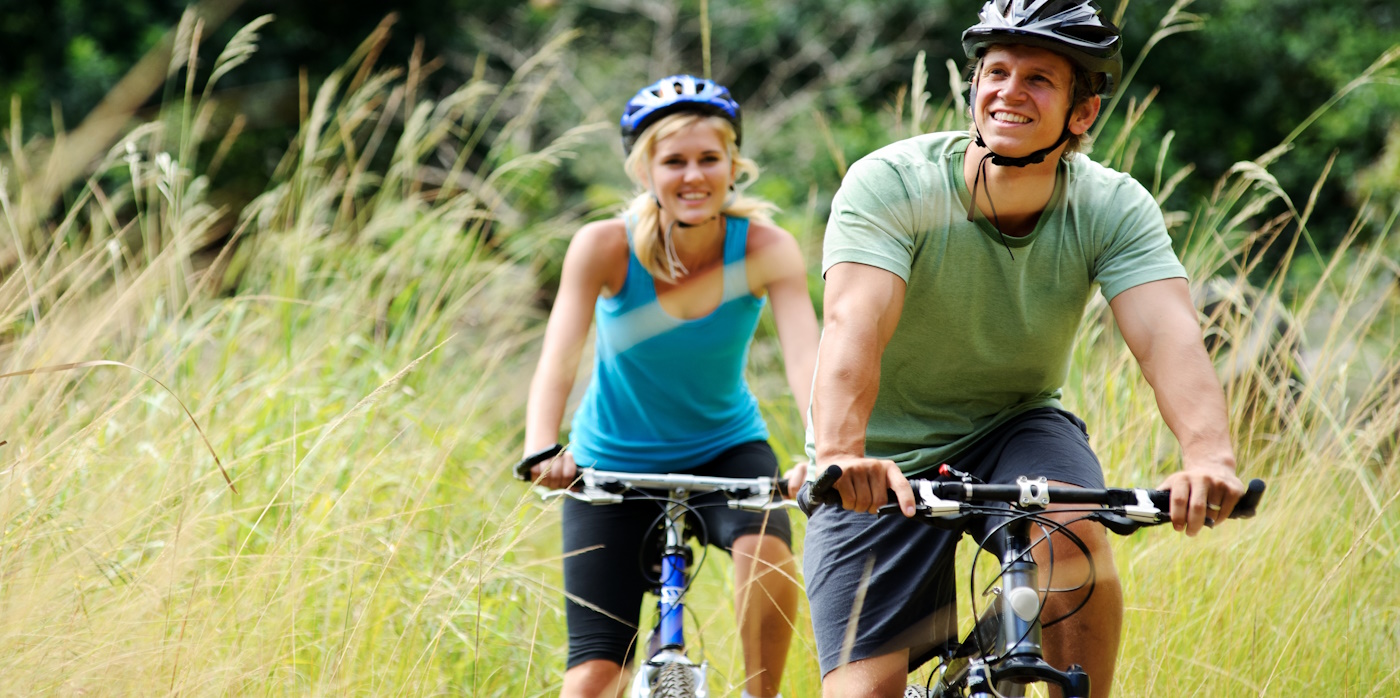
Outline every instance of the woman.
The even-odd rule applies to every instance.
[[[773,205],[741,193],[757,174],[757,165],[740,155],[740,109],[725,87],[691,76],[672,76],[643,89],[627,103],[621,123],[628,176],[642,189],[622,217],[588,224],[575,235],[565,257],[559,293],[547,324],[541,358],[529,391],[525,452],[535,452],[555,443],[593,317],[598,323],[592,382],[574,415],[569,450],[532,473],[547,488],[569,487],[580,466],[631,472],[673,472],[734,477],[777,476],[778,465],[756,402],[742,375],[764,297],[771,300],[789,384],[801,412],[807,407],[818,336],[803,256],[794,238],[767,219]],[[659,511],[653,503],[596,507],[566,499],[563,512],[569,655],[562,696],[615,696],[626,687],[643,597],[648,585],[637,565],[641,543]],[[790,640],[798,591],[787,517],[704,506],[701,510],[713,543],[734,555],[740,633],[746,666],[744,697],[776,696]]]

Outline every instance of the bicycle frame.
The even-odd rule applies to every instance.
[[[953,649],[943,653],[937,681],[931,682],[929,698],[999,698],[1024,695],[1025,684],[1041,682],[1059,685],[1067,698],[1088,698],[1090,689],[1089,677],[1080,665],[1071,665],[1066,672],[1057,670],[1044,661],[1041,648],[1040,597],[1037,565],[1032,557],[1031,531],[1037,515],[1047,510],[1051,502],[1086,505],[1083,518],[1096,521],[1115,534],[1129,535],[1141,528],[1170,522],[1170,493],[1138,489],[1094,489],[1049,486],[1045,478],[1019,478],[1014,485],[985,484],[945,466],[941,474],[959,481],[909,480],[916,497],[916,515],[935,525],[955,524],[971,516],[1002,515],[968,506],[968,502],[1001,502],[1013,505],[1005,515],[1012,518],[991,532],[1001,544],[1001,587],[996,602],[977,621],[972,631]],[[817,504],[840,504],[833,486],[842,468],[832,465],[812,485],[796,495],[804,512]],[[1261,480],[1253,479],[1231,513],[1231,518],[1252,518],[1267,485]],[[881,514],[898,515],[898,504],[881,506]]]
[[[628,698],[708,698],[708,661],[702,660],[698,665],[688,657],[685,634],[684,597],[691,579],[690,550],[685,541],[686,533],[684,517],[688,509],[686,502],[693,494],[716,491],[749,496],[727,502],[731,508],[762,510],[796,505],[786,501],[773,502],[769,498],[778,482],[768,478],[737,479],[671,474],[646,474],[599,471],[587,468],[580,470],[580,485],[578,491],[537,489],[544,499],[565,496],[592,504],[604,505],[622,502],[625,495],[608,487],[615,486],[636,489],[664,490],[668,493],[663,527],[665,540],[661,561],[657,623],[647,649],[647,660],[640,664],[629,688]]]
[[[676,505],[668,505],[666,532],[666,545],[662,558],[662,570],[658,611],[658,625],[660,629],[661,647],[665,649],[675,648],[683,651],[685,646],[682,597],[689,582],[688,563],[681,527],[672,522],[672,514],[680,514]]]

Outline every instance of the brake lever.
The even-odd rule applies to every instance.
[[[800,508],[798,503],[792,499],[782,499],[774,500],[762,494],[740,499],[727,499],[727,508],[754,511],[769,511],[788,508]]]
[[[1096,521],[1115,534],[1122,536],[1129,536],[1146,526],[1159,524],[1166,522],[1161,520],[1148,522],[1141,519],[1134,519],[1105,509],[1091,512],[1086,518]]]

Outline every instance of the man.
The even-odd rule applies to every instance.
[[[872,516],[892,489],[907,518],[915,510],[907,475],[931,477],[944,462],[988,482],[1008,483],[1021,474],[1079,487],[1103,487],[1103,475],[1083,423],[1059,402],[1076,331],[1096,285],[1108,300],[1123,336],[1155,391],[1162,416],[1183,447],[1183,469],[1167,478],[1174,528],[1194,536],[1208,519],[1226,518],[1245,488],[1237,477],[1224,397],[1207,356],[1183,269],[1173,253],[1159,208],[1141,184],[1075,153],[1121,75],[1120,34],[1091,0],[990,0],[962,40],[974,65],[971,81],[972,134],[930,133],[882,148],[853,165],[834,201],[824,247],[825,325],[814,383],[809,452],[817,471],[839,464],[842,507],[819,506],[808,523],[804,565],[826,696],[900,696],[908,672],[925,662],[954,626],[953,553],[959,535],[906,519]],[[1090,674],[1094,697],[1110,694],[1119,638],[1123,601],[1103,528],[1082,521],[1071,527],[1085,542],[1097,567],[1097,584],[1084,609],[1045,630],[1046,659],[1059,669],[1078,663]],[[1082,552],[1057,539],[1051,588],[1069,588],[1088,579]],[[1084,591],[1050,594],[1042,618],[1059,618],[1084,601]]]

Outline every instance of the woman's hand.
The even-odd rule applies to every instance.
[[[788,490],[788,498],[792,498],[796,496],[800,488],[805,482],[808,469],[808,464],[804,462],[796,465],[784,474]]]
[[[558,455],[542,463],[533,466],[531,470],[531,478],[536,484],[549,489],[568,489],[572,487],[578,476],[578,468],[572,455],[568,450],[564,450]]]

